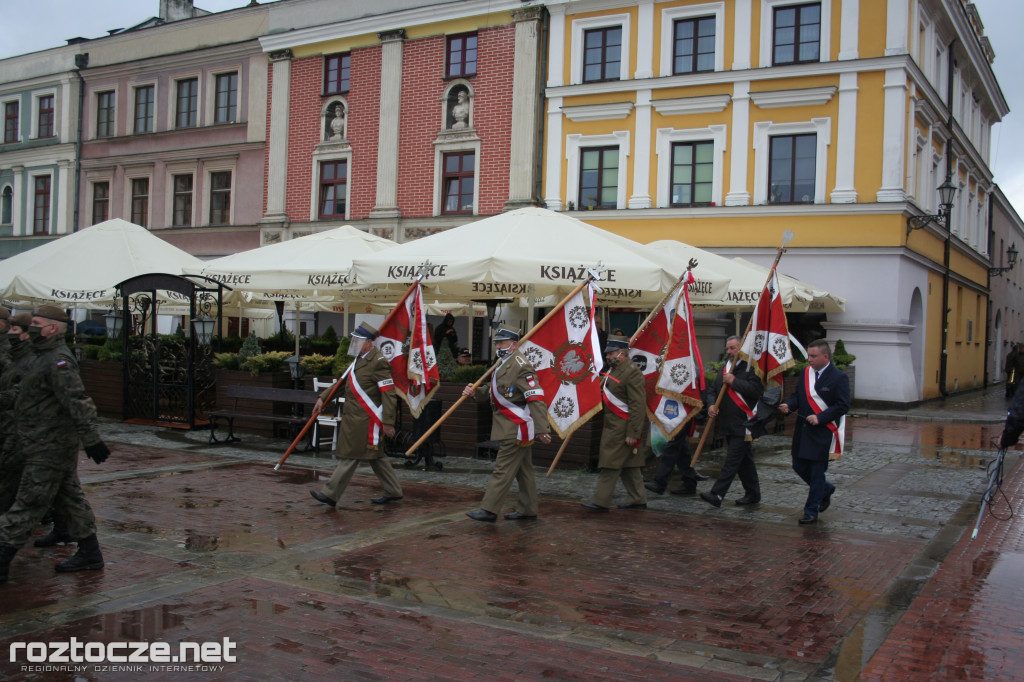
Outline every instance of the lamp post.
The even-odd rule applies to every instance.
[[[911,216],[907,221],[907,237],[915,230],[923,228],[934,222],[939,223],[945,222],[947,230],[949,230],[949,221],[953,205],[953,199],[957,190],[951,181],[951,177],[947,176],[942,184],[937,188],[940,198],[939,213],[932,215]]]
[[[205,346],[209,346],[211,342],[216,321],[215,319],[204,315],[198,318],[193,318],[192,323],[193,329],[199,344]]]
[[[1002,274],[1002,273],[1010,271],[1014,268],[1018,256],[1018,252],[1015,246],[1015,242],[1007,248],[1006,254],[1009,265],[1004,267],[993,267],[988,269],[989,274],[993,276]]]

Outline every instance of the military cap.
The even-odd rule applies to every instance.
[[[376,338],[379,333],[377,329],[365,322],[359,324],[351,333],[351,335],[362,338],[372,340]]]
[[[10,317],[9,322],[10,325],[19,327],[23,330],[27,329],[31,324],[32,314],[27,312],[22,312]]]
[[[625,336],[615,335],[610,335],[607,340],[604,352],[608,353],[620,350],[628,350],[629,346],[629,338]]]
[[[10,317],[10,311],[6,307],[0,306],[0,320],[8,320]]]
[[[511,341],[518,342],[520,338],[520,334],[514,331],[504,328],[499,328],[494,335],[493,340],[494,342],[503,341]]]
[[[34,316],[60,322],[66,323],[68,320],[67,316],[64,310],[54,305],[44,305],[35,310]]]

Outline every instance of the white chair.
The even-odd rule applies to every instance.
[[[328,404],[318,416],[314,427],[313,442],[318,449],[329,442],[332,451],[336,450],[343,398],[337,397]],[[313,378],[313,389],[319,395],[323,389],[334,385],[337,380],[323,381]],[[330,439],[322,431],[325,427],[331,429]]]

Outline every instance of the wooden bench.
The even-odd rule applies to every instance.
[[[276,402],[289,403],[293,406],[298,405],[314,405],[319,397],[316,392],[306,390],[258,387],[254,386],[233,385],[226,388],[225,396],[233,401],[231,408],[211,411],[207,414],[210,421],[210,444],[221,442],[238,442],[242,440],[233,434],[233,427],[235,419],[291,424],[300,428],[305,425],[309,418],[308,416],[258,414],[254,412],[248,412],[244,403],[240,406],[238,401]],[[217,425],[220,419],[227,421],[228,435],[222,440],[218,440],[215,434]],[[312,442],[306,449],[316,448]],[[309,435],[312,439],[312,428]]]

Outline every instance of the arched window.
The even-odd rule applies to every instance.
[[[13,191],[11,186],[5,186],[0,197],[0,224],[10,224],[12,221]]]

